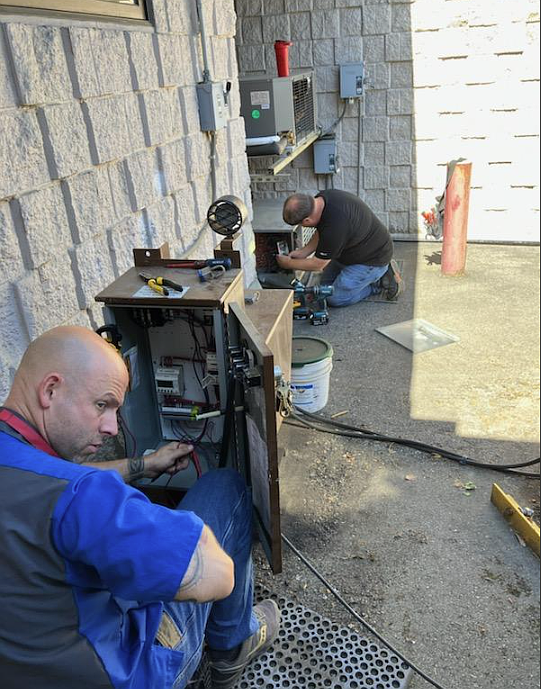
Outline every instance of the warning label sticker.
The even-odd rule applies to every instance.
[[[251,102],[253,106],[261,106],[262,109],[270,109],[271,102],[270,99],[270,91],[252,91],[251,94]]]

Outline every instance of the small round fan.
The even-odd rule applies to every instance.
[[[248,216],[248,210],[244,202],[240,198],[233,196],[224,196],[212,204],[207,213],[207,219],[210,226],[213,231],[218,234],[227,237],[231,237],[240,231]]]

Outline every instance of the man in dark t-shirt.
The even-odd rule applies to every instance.
[[[364,202],[353,194],[339,190],[326,190],[314,197],[304,194],[296,194],[287,199],[284,206],[284,219],[287,224],[318,228],[317,232],[307,246],[286,256],[277,256],[278,263],[283,269],[323,272],[322,284],[334,284],[334,295],[329,300],[330,306],[341,307],[357,303],[376,293],[384,292],[387,299],[395,301],[402,289],[402,279],[393,260],[393,243],[389,231]]]

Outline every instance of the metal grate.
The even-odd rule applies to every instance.
[[[312,77],[303,77],[293,81],[293,97],[296,140],[298,144],[301,141],[316,130],[314,92],[314,81]]]
[[[229,237],[240,231],[248,215],[248,211],[243,201],[237,197],[231,196],[227,196],[219,199],[212,204],[209,209],[207,215],[207,219],[210,226],[213,231],[223,236]]]
[[[312,239],[316,232],[316,228],[311,228],[299,226],[301,233],[301,243],[302,247],[306,246]]]
[[[392,653],[346,628],[335,625],[321,616],[284,598],[274,597],[282,610],[282,626],[280,636],[272,650],[255,661],[245,672],[236,689],[373,689],[405,689],[409,686],[413,673],[411,669]],[[258,598],[269,597],[263,589],[258,589]]]

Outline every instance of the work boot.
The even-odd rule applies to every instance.
[[[268,651],[277,638],[279,633],[281,616],[277,604],[272,600],[266,600],[254,607],[254,612],[260,623],[260,629],[242,644],[238,655],[235,660],[213,660],[212,649],[210,653],[212,685],[214,689],[232,689],[248,665],[259,656]]]
[[[396,262],[393,258],[390,263],[386,273],[383,276],[380,281],[380,285],[388,301],[393,301],[397,300],[399,295],[404,291],[404,283]]]

